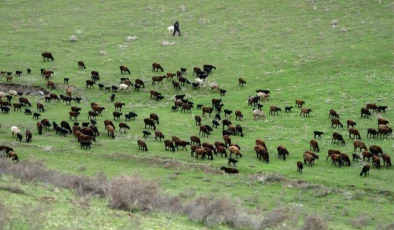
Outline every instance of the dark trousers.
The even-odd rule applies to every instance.
[[[180,37],[181,35],[181,31],[180,33],[179,27],[174,27],[173,37],[174,35],[175,37],[175,35],[177,31]]]

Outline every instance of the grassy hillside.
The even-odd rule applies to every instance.
[[[358,227],[351,221],[365,214],[368,224],[362,227],[369,229],[389,224],[392,216],[393,190],[391,185],[392,169],[371,169],[370,176],[360,179],[359,173],[365,161],[353,162],[350,167],[335,167],[325,160],[328,149],[337,149],[350,155],[353,153],[353,139],[347,137],[346,119],[354,119],[366,145],[380,145],[392,158],[393,137],[371,139],[366,137],[368,127],[377,129],[377,115],[393,121],[392,33],[393,5],[386,1],[337,1],[251,1],[247,3],[211,1],[175,1],[165,4],[154,1],[135,2],[123,1],[75,1],[3,2],[0,11],[4,18],[0,23],[3,38],[0,42],[2,50],[0,71],[23,70],[23,76],[13,78],[12,83],[46,88],[46,83],[40,75],[40,68],[54,70],[53,80],[58,88],[53,93],[65,94],[66,86],[73,86],[73,96],[82,97],[81,104],[72,104],[82,108],[79,122],[86,121],[91,101],[106,107],[102,117],[96,118],[101,135],[89,150],[83,150],[72,136],[60,137],[52,130],[39,136],[36,127],[36,121],[21,112],[11,111],[9,115],[1,114],[0,144],[13,146],[22,160],[33,158],[45,161],[48,167],[76,174],[93,175],[101,171],[110,178],[135,174],[158,181],[165,192],[174,195],[193,190],[191,197],[208,194],[225,195],[254,211],[268,212],[281,203],[290,207],[295,204],[303,205],[298,224],[291,228],[299,228],[308,213],[315,213],[323,217],[332,229],[344,229]],[[243,126],[245,137],[231,136],[232,142],[240,145],[243,156],[238,166],[241,175],[231,176],[213,173],[227,163],[226,159],[214,156],[214,161],[194,160],[188,151],[164,151],[164,144],[151,137],[146,140],[149,152],[138,151],[137,142],[144,129],[143,119],[153,112],[160,116],[158,128],[169,140],[173,135],[185,140],[199,132],[194,120],[195,115],[201,115],[201,111],[194,108],[191,113],[170,112],[174,94],[184,94],[196,104],[211,105],[211,98],[221,98],[226,109],[243,111],[244,119],[240,121],[231,116],[230,121]],[[106,86],[119,85],[119,77],[128,77],[133,81],[138,78],[145,80],[146,87],[138,92],[134,90],[116,93],[116,101],[125,102],[123,113],[132,111],[138,114],[137,120],[128,122],[132,129],[125,134],[117,133],[115,140],[105,135],[103,120],[113,120],[114,107],[109,98],[112,92],[99,91],[96,84],[91,90],[84,85],[92,70],[100,71],[100,82]],[[184,86],[180,92],[173,89],[170,81],[164,80],[163,85],[151,85],[151,77],[177,71],[181,67],[188,68],[186,78],[193,81],[192,68],[211,63],[218,68],[208,77],[207,85],[214,82],[227,91],[226,96],[221,96],[207,87],[199,89]],[[314,130],[324,131],[323,139],[318,139],[321,151],[320,158],[312,168],[306,166],[303,175],[298,174],[295,166],[309,146]],[[36,102],[43,102],[46,110],[41,117],[58,123],[69,120],[69,107],[61,102],[44,103],[36,93],[25,96],[33,103],[32,110],[36,110]],[[246,102],[249,95],[255,95],[255,89],[268,89],[272,92],[269,101],[263,102],[267,120],[253,120],[251,107]],[[293,105],[296,99],[306,100],[305,106],[312,109],[310,118],[301,117],[297,107],[290,113],[279,112],[278,116],[268,114],[270,105],[281,107]],[[253,150],[257,137],[267,143],[271,161],[267,164],[258,161]],[[17,142],[11,136],[9,127],[17,125],[24,132],[27,128],[33,131],[33,143]],[[360,118],[360,110],[367,103],[389,106],[385,114],[373,113],[370,119]],[[327,113],[334,108],[340,115],[344,128],[333,129]],[[287,182],[301,179],[322,187],[317,190],[295,187]],[[271,183],[256,181],[256,177],[262,173],[282,176],[286,179]],[[277,145],[285,145],[291,154],[285,162],[276,158]],[[330,143],[334,130],[345,136],[346,146],[340,146]],[[165,28],[180,20],[181,36],[170,36]],[[211,136],[201,140],[211,143],[222,140],[221,129],[215,129]],[[149,90],[160,91],[165,98],[158,102],[149,98]],[[150,66],[154,61],[164,66],[164,73],[153,73]],[[56,60],[44,62],[40,54],[45,51],[52,52]],[[120,75],[119,65],[130,67],[131,75]],[[78,60],[84,60],[87,70],[77,69]],[[238,86],[240,76],[248,82],[243,88]],[[203,124],[211,125],[212,117],[203,117]],[[11,88],[1,84],[0,91],[7,92]],[[372,208],[380,210],[379,215],[368,211]],[[70,78],[69,85],[63,84],[63,78]],[[32,68],[32,75],[26,75],[26,68]],[[0,83],[7,84],[5,77],[1,76]],[[20,202],[13,199],[15,206]],[[115,122],[117,132],[119,122]]]

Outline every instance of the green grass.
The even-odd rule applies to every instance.
[[[375,219],[387,225],[392,219],[392,196],[379,195],[381,191],[394,192],[391,185],[392,169],[372,169],[370,176],[361,179],[358,175],[364,162],[353,163],[351,167],[334,167],[325,158],[328,149],[338,149],[350,155],[353,153],[352,139],[347,138],[347,128],[334,130],[345,135],[346,146],[338,146],[331,143],[332,130],[328,116],[329,109],[334,108],[340,115],[343,124],[348,119],[356,119],[358,129],[367,145],[378,144],[392,157],[393,138],[366,139],[366,128],[376,127],[376,113],[369,119],[360,119],[360,108],[371,102],[390,106],[383,117],[393,122],[392,101],[393,97],[392,54],[392,4],[384,1],[338,1],[329,2],[313,1],[251,1],[247,4],[239,2],[200,1],[161,3],[154,1],[137,2],[75,1],[3,2],[0,11],[4,19],[0,23],[2,30],[0,69],[6,71],[23,70],[23,77],[13,79],[13,83],[47,87],[40,75],[41,68],[54,70],[55,94],[65,94],[64,77],[68,77],[74,89],[73,96],[83,97],[80,121],[86,121],[91,102],[96,102],[107,108],[97,120],[101,135],[90,150],[82,150],[72,136],[60,137],[52,131],[39,136],[36,130],[36,121],[21,113],[11,111],[9,116],[1,114],[0,144],[13,145],[22,160],[32,157],[44,161],[49,167],[73,173],[92,175],[101,170],[110,178],[122,175],[138,174],[159,181],[164,193],[177,194],[187,189],[195,191],[195,196],[213,193],[222,194],[245,201],[249,196],[257,196],[257,202],[243,204],[253,210],[263,207],[270,211],[275,205],[275,199],[287,204],[302,203],[306,213],[317,213],[324,217],[332,229],[352,228],[348,220],[371,208],[371,202],[381,210]],[[194,115],[201,115],[201,111],[193,109],[192,114],[170,113],[174,94],[184,94],[196,104],[210,105],[212,98],[222,98],[226,109],[243,111],[245,119],[237,122],[232,115],[231,122],[243,125],[245,137],[231,136],[233,142],[239,144],[244,155],[239,164],[240,176],[229,176],[205,173],[188,163],[206,164],[216,169],[228,162],[218,156],[212,161],[193,160],[188,151],[164,152],[164,145],[151,137],[147,141],[149,152],[138,152],[136,141],[142,137],[143,119],[153,112],[160,116],[159,129],[169,139],[175,135],[184,140],[199,133],[194,121]],[[96,84],[93,89],[86,89],[85,80],[89,79],[91,70],[100,71],[101,82],[107,86],[118,85],[120,77],[140,78],[145,80],[147,87],[139,92],[118,92],[115,100],[127,103],[124,112],[134,111],[139,115],[135,121],[128,122],[132,131],[117,135],[115,141],[105,135],[103,124],[104,119],[112,120],[113,105],[109,99],[111,93],[99,91]],[[179,92],[172,89],[171,83],[165,80],[163,85],[151,85],[151,77],[163,73],[151,73],[152,62],[159,62],[167,72],[174,72],[183,66],[188,69],[187,78],[193,80],[192,67],[213,64],[218,68],[208,78],[208,82],[216,82],[228,92],[224,98],[207,88],[196,90],[186,87]],[[365,191],[363,198],[345,200],[342,193],[331,193],[325,196],[315,196],[314,192],[288,187],[281,183],[250,186],[249,176],[260,172],[280,174],[291,180],[301,179],[328,188],[354,192]],[[308,148],[314,129],[325,133],[319,143],[321,151],[320,158],[313,168],[305,167],[304,175],[297,174],[295,165]],[[271,99],[263,105],[268,121],[254,121],[246,101],[259,88],[271,89]],[[312,111],[310,118],[300,117],[297,107],[289,114],[282,112],[277,116],[268,115],[269,105],[281,106],[294,105],[295,99],[303,99]],[[57,123],[68,119],[69,106],[57,102],[45,104],[46,111],[41,116]],[[272,160],[268,165],[257,160],[253,149],[256,138],[265,140]],[[33,130],[33,143],[16,143],[8,130],[14,124],[24,132],[27,128]],[[285,163],[275,157],[277,145],[285,145],[291,154]],[[181,37],[171,37],[165,29],[176,20],[180,21]],[[161,92],[166,98],[160,103],[148,98],[151,89]],[[180,161],[179,166],[171,166],[151,160],[154,158],[175,159]],[[55,62],[43,62],[40,54],[45,51],[53,52]],[[205,142],[222,141],[221,130],[216,130]],[[132,74],[120,76],[119,65],[127,65]],[[27,95],[34,109],[39,96]],[[87,70],[77,69],[78,60],[84,60]],[[237,81],[241,77],[248,81],[244,88],[240,88]],[[161,46],[162,41],[175,42],[174,46]],[[127,36],[138,36],[135,41],[126,42]],[[76,35],[79,41],[69,42],[70,35]],[[211,124],[211,118],[205,117],[202,124]],[[25,75],[29,66],[33,71],[33,75]],[[329,24],[334,20],[339,20],[335,28]],[[10,199],[9,204],[18,205],[19,201]],[[367,228],[373,229],[375,223],[371,222]],[[349,215],[341,215],[345,207]],[[103,210],[105,201],[98,201]],[[80,166],[85,166],[87,170],[80,172]],[[145,221],[160,222],[160,218]],[[111,153],[122,153],[117,158]],[[100,51],[105,51],[107,55],[100,55]],[[6,83],[3,76],[0,82]]]

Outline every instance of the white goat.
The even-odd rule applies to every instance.
[[[120,84],[119,86],[119,90],[128,90],[131,88],[126,84]]]
[[[268,101],[270,95],[262,92],[258,92],[260,93],[257,93],[257,95],[260,99],[261,100],[267,100]]]
[[[10,90],[9,93],[9,95],[16,97],[18,96],[18,95],[17,91],[13,90]]]
[[[44,99],[45,97],[45,93],[44,95],[43,91],[39,91],[38,93],[39,93],[41,99]]]
[[[169,26],[167,29],[169,34],[172,35],[174,32],[174,26]]]
[[[0,92],[0,98],[4,97],[5,95],[5,93],[4,92]]]
[[[256,118],[257,117],[259,119],[263,118],[265,121],[266,117],[266,116],[264,112],[257,109],[253,110],[254,121]]]
[[[11,127],[12,135],[13,136],[14,136],[19,133],[20,135],[21,132],[19,128],[15,126],[13,126]]]

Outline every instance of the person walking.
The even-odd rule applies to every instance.
[[[176,21],[174,24],[174,30],[173,35],[174,37],[177,31],[178,33],[178,35],[181,36],[181,33],[179,27],[179,21]]]

